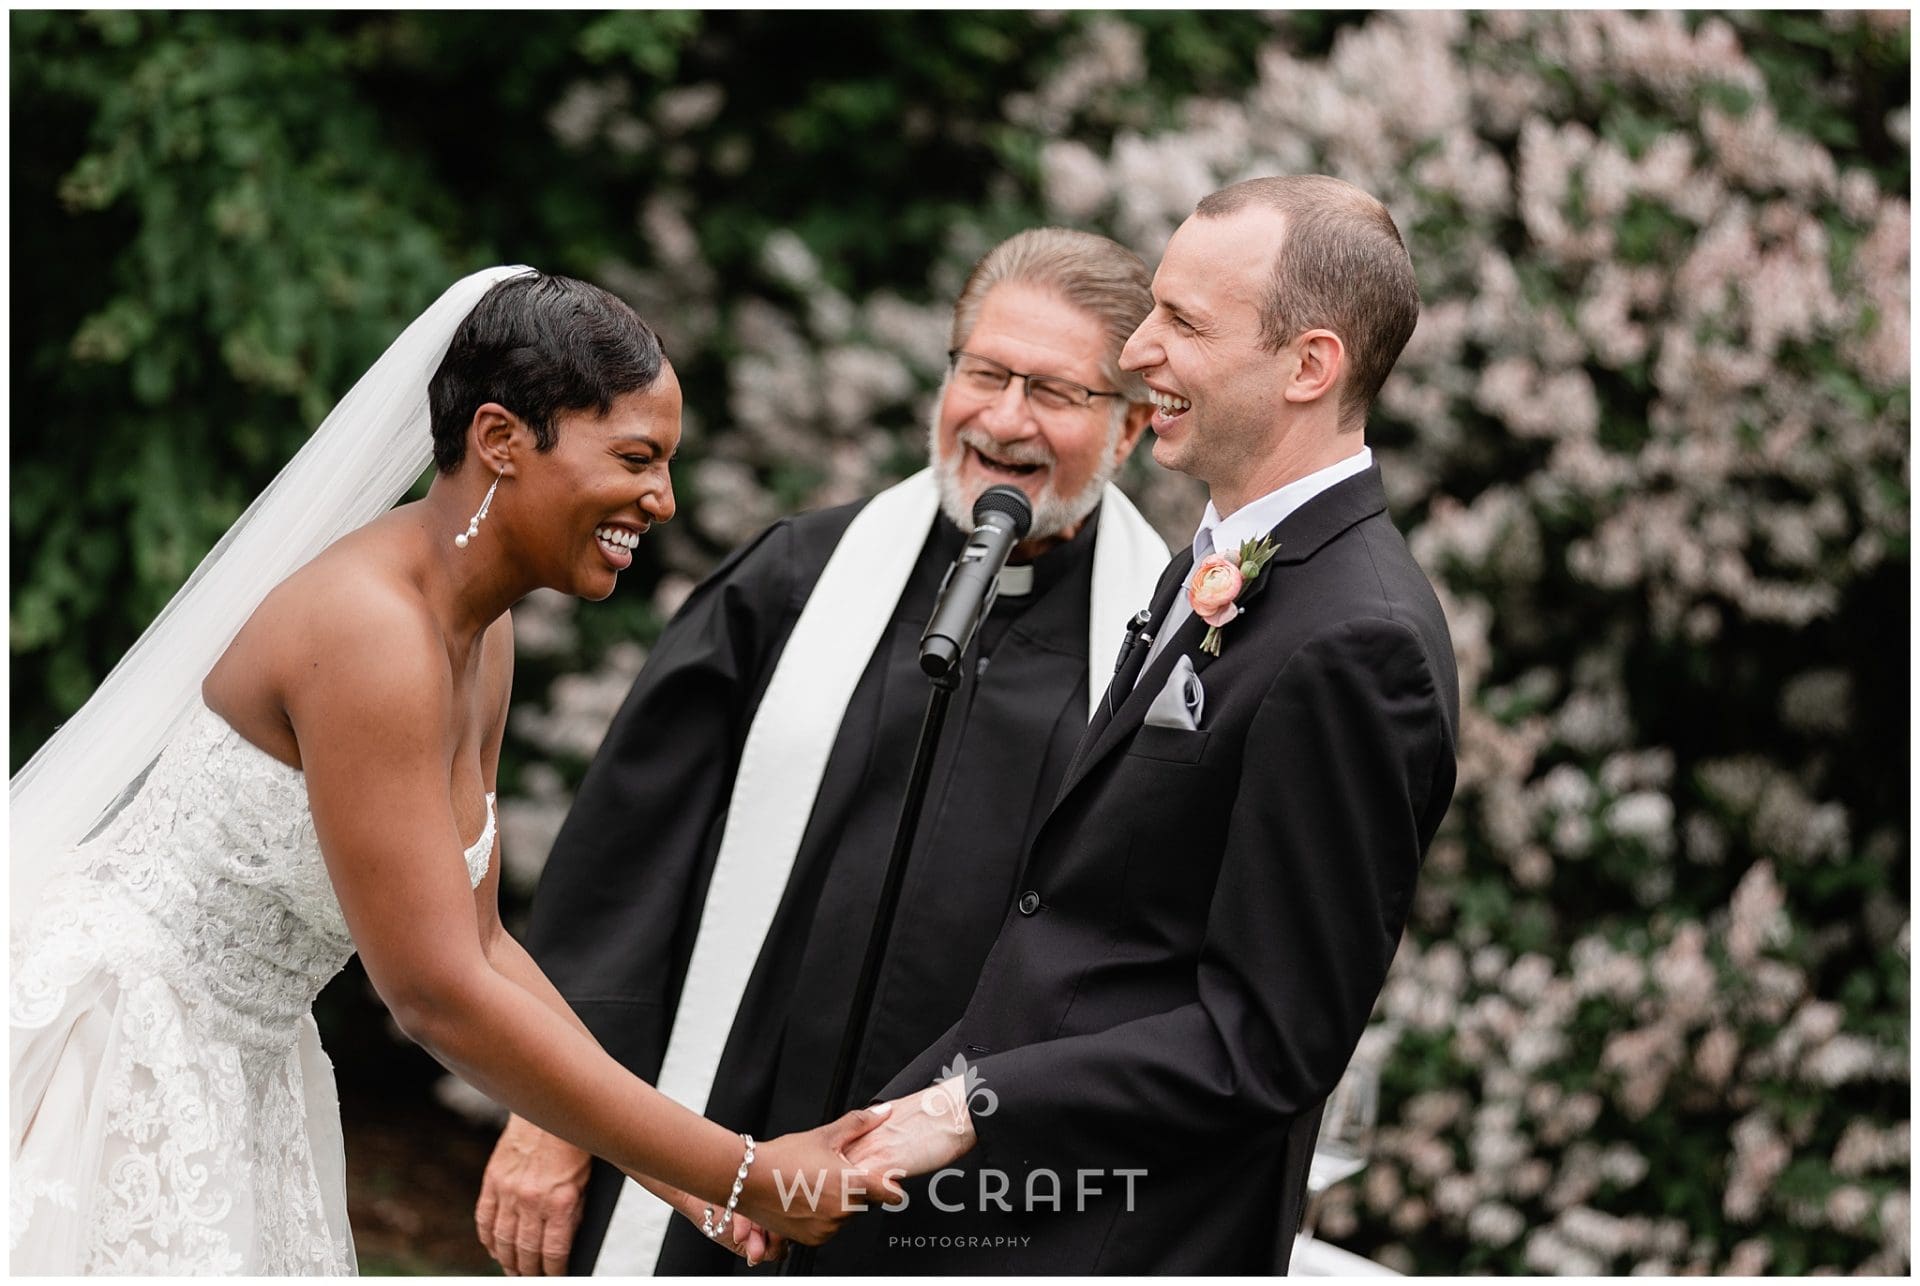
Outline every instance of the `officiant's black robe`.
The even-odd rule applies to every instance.
[[[527,941],[530,951],[599,1041],[625,1066],[650,1081],[658,1076],[725,823],[737,764],[752,718],[808,595],[860,506],[851,505],[780,521],[730,558],[696,589],[659,640],[586,776],[540,880]],[[1096,513],[1074,539],[1036,560],[1031,594],[999,600],[964,660],[932,775],[920,831],[852,1092],[862,1103],[959,1017],[1014,894],[1019,864],[1055,793],[1086,724],[1088,612]],[[925,544],[891,620],[851,697],[786,887],[720,1062],[705,1114],[729,1128],[767,1138],[820,1123],[928,698],[916,651],[942,577],[965,542],[963,533],[941,516],[927,533],[901,533]],[[589,1272],[605,1235],[622,1176],[597,1161],[570,1269]],[[727,1272],[742,1262],[706,1242],[689,1223],[673,1220],[658,1265],[663,1273]],[[1113,658],[1095,658],[1104,685]]]

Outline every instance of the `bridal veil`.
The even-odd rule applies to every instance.
[[[427,386],[461,320],[498,281],[529,271],[525,266],[500,266],[474,273],[453,284],[405,330],[324,419],[311,438],[234,524],[82,708],[49,739],[10,782],[10,923],[16,931],[29,917],[58,859],[113,816],[188,714],[206,675],[269,590],[335,540],[379,515],[404,495],[432,459]]]

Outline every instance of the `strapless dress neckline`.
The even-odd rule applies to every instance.
[[[197,707],[219,725],[236,743],[263,761],[304,784],[304,772],[287,764],[249,740],[203,701],[196,699]],[[497,829],[496,792],[486,792],[486,820],[480,837],[463,851],[465,862],[471,868],[479,857],[490,857]]]

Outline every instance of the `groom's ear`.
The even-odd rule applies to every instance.
[[[512,476],[515,472],[514,463],[515,454],[533,448],[532,436],[523,421],[498,403],[488,401],[476,408],[469,429],[469,447],[490,473]]]

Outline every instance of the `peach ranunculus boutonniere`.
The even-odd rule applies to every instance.
[[[1278,544],[1264,537],[1243,542],[1237,555],[1217,553],[1208,556],[1195,567],[1187,589],[1189,603],[1193,610],[1209,627],[1200,645],[1201,650],[1215,656],[1220,655],[1220,629],[1240,615],[1238,601],[1247,583],[1259,576],[1266,563],[1278,550]]]

